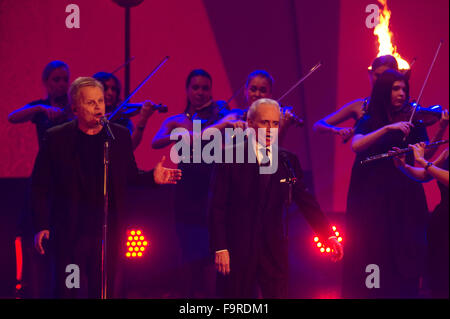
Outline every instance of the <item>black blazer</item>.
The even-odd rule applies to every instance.
[[[300,210],[314,230],[325,238],[333,235],[331,228],[316,199],[307,189],[302,180],[303,175],[298,159],[293,153],[280,149],[278,169],[273,175],[259,175],[259,163],[248,163],[247,155],[243,164],[222,164],[216,165],[212,180],[210,208],[210,242],[213,252],[218,250],[227,249],[230,254],[231,266],[235,271],[242,267],[248,267],[254,262],[265,262],[266,266],[272,269],[271,273],[286,273],[288,260],[286,225],[287,221],[284,208],[288,194],[288,185],[280,182],[280,180],[289,177],[289,172],[282,162],[282,156],[286,156],[290,162],[298,179],[292,190],[292,200],[296,202]],[[248,145],[246,141],[243,149],[247,150]]]
[[[76,151],[77,121],[75,120],[50,129],[46,133],[43,144],[36,158],[32,176],[31,196],[33,223],[36,232],[46,229],[50,230],[50,240],[57,242],[59,247],[72,243],[77,237],[77,228],[80,191],[80,185],[82,185],[82,176],[79,156]],[[121,226],[122,217],[124,206],[126,186],[128,182],[155,186],[153,172],[138,172],[132,149],[131,138],[128,130],[120,125],[109,123],[116,140],[111,142],[110,153],[110,160],[111,206],[115,208],[112,216],[115,222]]]

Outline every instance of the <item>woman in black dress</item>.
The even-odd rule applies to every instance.
[[[436,207],[431,215],[427,236],[428,246],[427,263],[429,275],[431,292],[433,298],[449,298],[449,148],[445,149],[434,161],[430,162],[425,159],[425,144],[423,143],[408,146],[413,149],[415,159],[416,167],[406,164],[404,157],[396,159],[396,164],[406,175],[415,180],[422,182],[426,182],[432,180],[433,178],[437,180],[441,195],[441,201]]]
[[[352,174],[347,202],[346,226],[347,230],[346,253],[344,260],[343,297],[348,298],[413,298],[418,296],[419,282],[424,266],[426,243],[427,204],[423,187],[403,174],[396,168],[392,159],[379,160],[364,164],[360,162],[368,156],[388,152],[394,147],[404,148],[411,144],[428,140],[426,128],[416,128],[410,123],[396,120],[396,115],[409,102],[409,85],[405,76],[394,70],[387,70],[378,79],[373,87],[367,114],[358,122],[352,142],[352,148],[356,153],[356,159],[352,169]],[[414,161],[412,154],[406,158],[406,162],[412,165]]]

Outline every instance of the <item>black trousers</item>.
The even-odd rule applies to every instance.
[[[231,263],[231,270],[229,275],[223,275],[218,272],[216,283],[217,281],[217,296],[220,298],[249,298],[254,299],[260,297],[267,299],[280,299],[287,298],[288,290],[288,271],[283,272],[273,273],[262,263],[248,268],[248,265],[241,267],[234,267]]]

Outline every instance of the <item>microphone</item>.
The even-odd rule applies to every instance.
[[[109,124],[109,120],[104,116],[99,119],[99,124],[103,126],[107,126],[105,125]]]
[[[115,137],[111,129],[109,124],[109,120],[104,116],[100,118],[99,119],[99,124],[106,128],[107,136],[113,140],[115,140]]]
[[[297,182],[297,178],[293,167],[286,152],[280,152],[279,154],[281,158],[283,164],[286,169],[289,173],[289,178],[285,178],[280,180],[280,184],[281,183],[295,184]]]

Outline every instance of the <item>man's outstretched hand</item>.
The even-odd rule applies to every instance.
[[[158,184],[176,184],[179,179],[180,181],[182,174],[182,173],[180,169],[171,169],[163,167],[162,165],[165,160],[165,156],[163,156],[160,162],[155,166],[154,171],[154,181]]]

